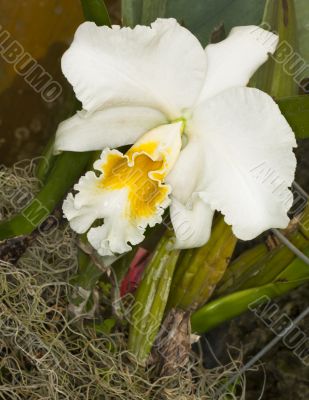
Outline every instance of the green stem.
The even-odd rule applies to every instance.
[[[173,281],[169,300],[167,308],[178,307],[185,309],[193,309],[205,303],[212,293],[216,285],[220,280],[228,264],[235,247],[236,239],[231,230],[231,227],[225,224],[223,217],[220,216],[213,229],[210,239],[205,245],[200,248],[187,251],[186,255],[182,258],[177,266],[176,272]]]
[[[172,278],[177,259],[179,255],[179,251],[174,249],[174,238],[167,233],[161,239],[157,247],[153,256],[146,269],[142,280],[137,290],[131,318],[128,348],[136,357],[139,362],[144,363],[148,356],[163,318],[169,293]]]
[[[267,247],[264,243],[262,243],[246,251],[240,255],[237,259],[232,262],[225,272],[215,291],[215,295],[216,297],[223,294],[227,294],[229,291],[233,291],[234,288],[245,273],[253,267],[259,260],[263,259],[267,255],[269,251]]]
[[[188,295],[189,297],[191,290],[191,283],[195,276],[198,272],[200,266],[195,260],[197,249],[190,249],[182,252],[181,258],[179,259],[173,279],[172,284],[168,306],[169,309],[173,307],[178,306],[181,302],[182,298]],[[211,232],[211,236],[207,244],[202,247],[203,256],[206,257],[211,248],[215,245],[220,236],[222,235],[224,226],[221,219],[219,224],[217,219]]]
[[[215,300],[207,304],[192,314],[191,319],[192,331],[199,334],[206,332],[212,329],[226,321],[240,315],[248,310],[248,306],[253,302],[263,301],[266,296],[272,299],[287,293],[298,286],[309,280],[309,268],[301,259],[295,259],[276,279],[274,282],[266,285],[240,291]],[[304,251],[307,256],[309,255],[309,247]]]
[[[267,251],[266,245],[261,244],[252,249],[249,250],[238,257],[227,270],[225,275],[223,278],[223,283],[216,292],[215,295],[225,295],[229,293],[271,283],[282,271],[295,258],[295,254],[285,246],[281,246],[271,251]],[[308,246],[308,240],[299,232],[295,232],[288,237],[290,241],[301,250]]]
[[[266,260],[260,260],[254,269],[254,274],[251,275],[251,277],[246,276],[247,279],[244,280],[242,285],[237,288],[241,290],[253,287],[265,285],[272,282],[296,257],[294,253],[289,249],[283,245],[267,255]],[[300,232],[296,232],[290,236],[289,235],[289,240],[298,248],[301,250],[305,249],[308,245],[308,242]]]

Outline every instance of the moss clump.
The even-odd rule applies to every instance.
[[[189,371],[179,371],[175,375],[158,379],[153,376],[153,371],[142,368],[127,351],[125,338],[127,333],[120,323],[117,332],[106,335],[96,328],[94,321],[71,317],[68,311],[69,299],[73,289],[68,280],[77,271],[76,237],[62,220],[56,227],[45,232],[37,233],[27,249],[15,264],[8,261],[0,261],[0,399],[11,400],[46,400],[125,399],[140,400],[155,399],[211,399],[230,377],[238,371],[239,363],[232,363],[228,366],[207,371],[203,368],[201,360],[192,353]],[[12,200],[20,188],[31,193],[36,191],[39,184],[33,176],[33,164],[27,167],[8,169],[1,168],[0,175],[0,189],[0,215],[6,217],[19,210]],[[229,399],[223,394],[220,398]]]

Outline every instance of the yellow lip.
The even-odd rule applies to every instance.
[[[103,174],[99,184],[100,188],[107,190],[120,190],[126,188],[128,191],[128,206],[125,212],[127,217],[134,219],[144,218],[148,218],[156,214],[158,208],[164,201],[167,197],[170,191],[168,186],[161,183],[164,176],[164,160],[154,161],[149,156],[144,153],[140,153],[130,154],[123,155],[119,153],[111,153],[107,156],[106,163],[102,166]],[[140,149],[142,152],[146,149]]]
[[[164,180],[177,160],[181,147],[181,134],[183,127],[183,122],[177,122],[172,124],[162,125],[152,130],[145,133],[124,155],[117,151],[109,151],[105,154],[104,161],[97,165],[97,168],[103,172],[98,184],[100,189],[110,191],[126,189],[128,193],[128,201],[124,210],[125,217],[138,223],[140,219],[147,219],[149,225],[157,219],[159,209],[167,207],[169,201],[168,196],[170,192],[170,187],[164,184]]]

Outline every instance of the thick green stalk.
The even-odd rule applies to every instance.
[[[184,256],[177,267],[170,294],[168,305],[169,308],[178,307],[188,310],[192,310],[205,303],[212,293],[216,285],[220,280],[228,264],[237,240],[231,231],[231,227],[225,224],[223,217],[220,216],[213,229],[211,237],[207,244],[197,249],[189,250],[186,257]]]
[[[216,292],[215,295],[225,295],[229,293],[271,283],[289,264],[297,256],[289,249],[283,245],[271,251],[267,251],[265,245],[259,245],[254,248],[241,255],[231,264],[226,273],[226,277],[223,277],[224,282]],[[302,250],[308,246],[308,240],[299,232],[295,232],[289,236],[289,240],[297,247]]]
[[[197,249],[191,249],[183,251],[182,250],[179,260],[177,264],[172,283],[168,304],[169,309],[176,306],[179,306],[182,298],[190,293],[191,289],[191,282],[196,274],[197,274],[200,266],[194,261]],[[216,243],[223,232],[224,228],[220,220],[220,225],[216,220],[214,226],[212,229],[211,236],[207,244],[203,247],[203,251],[205,257],[210,250],[210,249]]]
[[[139,362],[144,363],[148,356],[162,321],[170,289],[171,282],[175,266],[179,255],[179,251],[174,249],[174,238],[166,233],[161,239],[155,251],[153,256],[146,269],[142,280],[136,292],[135,301],[131,315],[128,348],[136,357]]]
[[[267,255],[269,251],[266,244],[262,243],[246,251],[240,255],[237,259],[232,262],[226,270],[215,291],[215,295],[216,297],[220,295],[228,293],[234,289],[234,285],[236,285],[245,273],[253,267],[258,261],[263,259]]]
[[[254,271],[254,274],[250,277],[247,275],[242,285],[237,288],[241,290],[253,287],[260,286],[267,284],[275,280],[278,275],[296,258],[295,254],[289,249],[283,245],[267,255],[266,260],[258,262]],[[298,248],[301,250],[305,249],[309,243],[300,232],[296,232],[290,236],[289,235],[289,240]]]
[[[259,300],[263,301],[266,296],[272,299],[287,293],[298,286],[309,280],[309,269],[306,263],[297,258],[280,274],[276,278],[274,282],[266,285],[240,291],[215,300],[207,304],[192,314],[191,319],[192,332],[200,334],[209,331],[222,323],[235,317],[243,313],[248,310],[248,306],[253,302],[257,303]],[[308,256],[309,254],[309,247],[303,252]]]

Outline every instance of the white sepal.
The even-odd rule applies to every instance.
[[[101,150],[106,147],[114,148],[134,143],[138,138],[146,132],[166,122],[165,116],[157,110],[145,107],[131,107],[119,106],[121,107],[107,108],[90,113],[84,110],[78,111],[75,115],[59,124],[56,134],[56,138],[53,152],[58,153],[62,151],[84,151]]]
[[[246,86],[254,73],[267,60],[269,55],[274,53],[279,40],[278,36],[257,26],[241,26],[233,28],[226,39],[216,44],[209,44],[206,48],[207,71],[202,92],[200,98],[200,102],[209,98],[229,88]]]
[[[250,88],[234,88],[226,91],[203,103],[195,110],[191,127],[192,135],[196,135],[204,149],[204,169],[199,184],[200,195],[211,208],[221,211],[225,216],[225,221],[233,227],[233,231],[238,238],[245,240],[253,239],[264,231],[270,228],[285,228],[289,221],[287,213],[291,206],[293,201],[290,187],[294,179],[296,160],[293,149],[296,145],[295,137],[290,127],[272,98],[259,90]]]
[[[114,26],[110,28],[105,26],[99,27],[90,21],[81,24],[75,34],[73,42],[62,58],[62,70],[74,89],[77,97],[83,104],[83,108],[89,111],[105,107],[125,105],[141,105],[156,108],[163,112],[171,119],[180,117],[182,109],[191,107],[199,95],[206,70],[206,62],[203,48],[194,35],[177,23],[176,19],[158,19],[150,26],[137,26],[133,29],[125,27]]]
[[[170,208],[171,221],[176,235],[176,248],[183,249],[193,248],[202,246],[207,242],[210,236],[212,223],[214,212],[200,197],[196,192],[192,197],[191,201],[186,205],[180,203],[177,199],[173,198]]]

